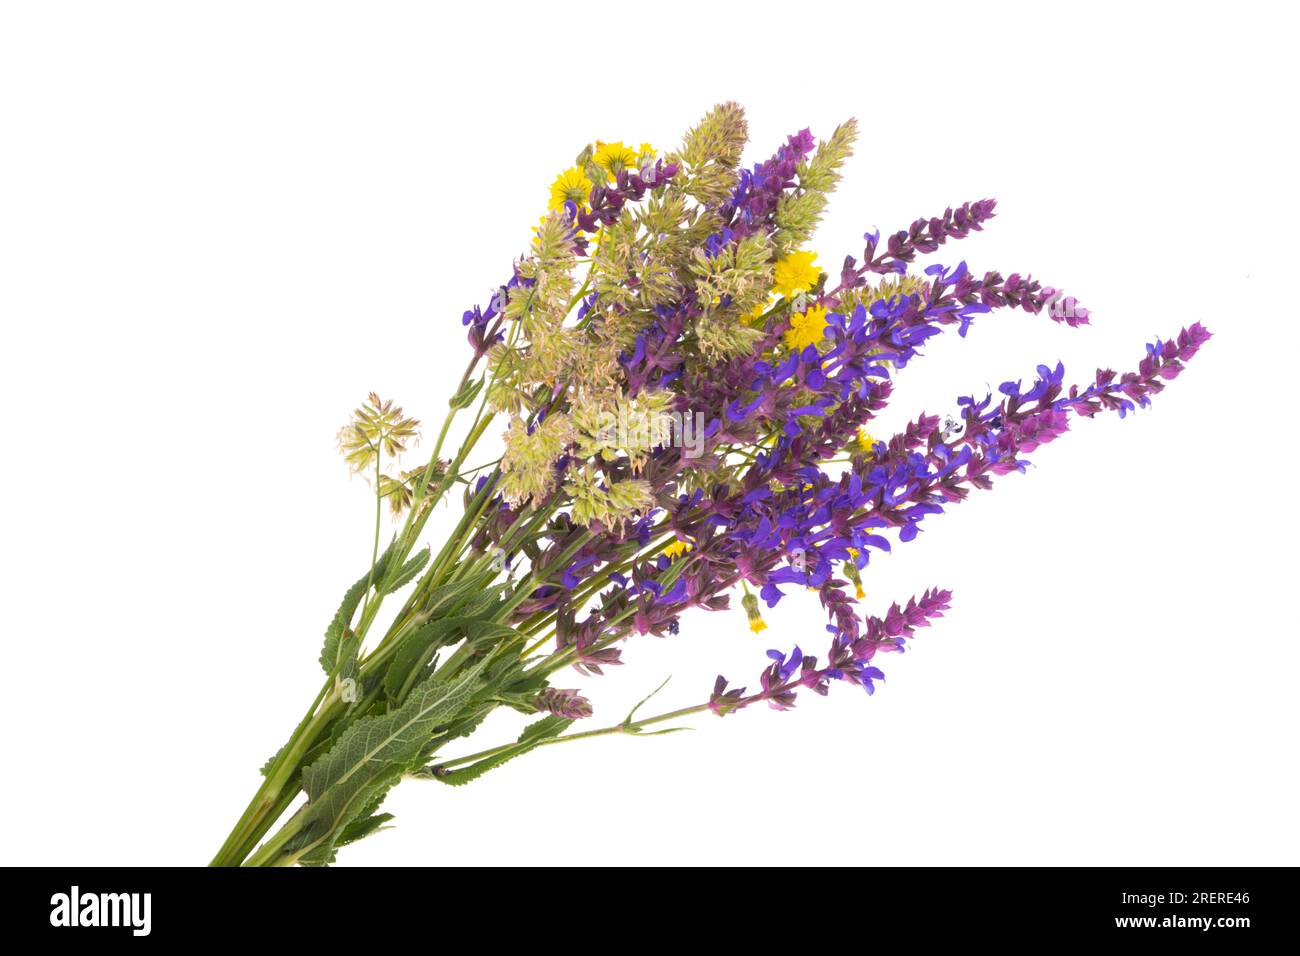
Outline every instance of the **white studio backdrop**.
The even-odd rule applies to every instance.
[[[855,114],[865,131],[813,246],[831,268],[874,227],[889,232],[966,200],[997,197],[997,219],[929,260],[1032,275],[1080,297],[1094,323],[1078,331],[1015,311],[981,317],[965,341],[948,332],[904,373],[876,435],[1061,358],[1071,380],[1137,365],[1147,342],[1202,320],[1216,336],[1148,411],[1084,422],[1031,457],[1036,467],[926,522],[920,539],[874,559],[865,580],[872,613],[934,585],[954,590],[953,611],[884,665],[889,680],[872,699],[845,685],[792,710],[693,719],[694,733],[640,740],[612,738],[541,750],[463,788],[407,783],[388,799],[397,827],[343,852],[341,863],[1292,864],[1298,862],[1294,592],[1295,233],[1293,12],[1281,5],[1122,5],[660,4],[584,10],[537,5],[230,3],[6,4],[0,12],[0,294],[8,432],[2,476],[7,663],[3,709],[8,836],[4,864],[202,864],[212,855],[316,689],[320,631],[370,549],[371,496],[336,458],[334,432],[371,388],[435,426],[466,356],[460,312],[485,299],[526,245],[555,175],[594,138],[669,146],[714,103],[734,98],[748,109],[754,163],[804,125],[820,136]],[[717,673],[754,686],[769,647],[824,653],[824,615],[813,599],[792,594],[752,637],[740,612],[687,615],[677,638],[629,642],[624,667],[599,680],[573,677],[608,723],[670,674],[664,709],[701,700]]]

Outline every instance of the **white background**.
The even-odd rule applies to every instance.
[[[1295,433],[1294,23],[1283,5],[1031,6],[657,3],[617,5],[9,3],[0,14],[0,318],[4,331],[4,768],[5,864],[199,864],[210,858],[318,685],[319,636],[342,591],[368,559],[372,513],[365,483],[348,479],[332,441],[352,406],[373,388],[434,423],[465,358],[460,313],[503,279],[544,207],[549,182],[593,138],[669,146],[715,102],[735,98],[749,110],[753,163],[803,125],[822,135],[853,114],[865,132],[814,246],[832,266],[874,226],[888,232],[965,200],[997,196],[999,215],[986,232],[944,249],[938,261],[1035,274],[1093,309],[1094,326],[1076,331],[1019,312],[983,316],[965,341],[947,334],[904,374],[880,432],[1061,357],[1074,378],[1137,364],[1146,342],[1200,319],[1217,335],[1150,411],[1086,422],[1033,457],[1037,467],[927,522],[921,538],[872,563],[867,606],[874,613],[933,584],[954,589],[954,610],[886,666],[889,681],[872,699],[845,685],[787,712],[695,719],[696,733],[550,747],[460,789],[406,783],[388,801],[398,826],[343,853],[342,863],[1297,864],[1296,820]],[[751,637],[740,612],[688,615],[677,639],[632,641],[625,666],[601,681],[576,677],[606,723],[671,673],[664,709],[701,700],[718,672],[753,686],[769,646],[824,651],[821,609],[795,594]],[[485,731],[484,747],[513,732],[508,717]]]

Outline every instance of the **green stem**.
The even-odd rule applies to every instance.
[[[365,604],[362,611],[362,620],[366,620],[368,608],[371,602],[372,588],[374,584],[375,567],[377,563],[379,542],[381,533],[383,497],[381,493],[381,471],[382,439],[376,444],[375,469],[375,481],[376,509],[372,551],[372,558],[365,591]]]
[[[232,861],[231,865],[240,865],[256,847],[259,842],[299,795],[298,778],[294,777],[289,786],[284,787],[271,806],[246,835],[231,855]]]
[[[248,858],[244,865],[250,867],[287,866],[295,862],[300,854],[286,855],[280,860],[281,853],[285,845],[300,831],[305,819],[305,815],[301,808],[277,833]]]
[[[624,734],[636,735],[645,727],[709,710],[707,702],[636,720],[626,720],[617,724],[591,730],[543,740],[537,746],[544,746],[616,734]],[[444,761],[437,765],[442,769],[448,769],[491,757],[518,746],[519,742],[515,741],[472,754]]]
[[[214,866],[235,866],[240,864],[250,847],[274,822],[287,804],[284,799],[287,789],[291,800],[296,788],[288,789],[298,771],[298,763],[336,715],[338,699],[336,692],[326,697],[330,686],[327,682],[289,740],[267,768],[266,777],[243,814],[210,864]]]

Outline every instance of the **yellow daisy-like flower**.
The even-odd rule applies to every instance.
[[[791,319],[791,327],[784,332],[784,343],[792,350],[799,351],[822,340],[827,326],[827,309],[814,305],[805,312],[794,315]]]
[[[742,605],[747,615],[750,632],[758,633],[768,628],[761,616],[758,606],[758,599],[753,593],[746,593],[742,599]]]
[[[791,299],[799,291],[807,292],[813,288],[821,274],[821,270],[813,264],[817,253],[805,251],[796,251],[776,261],[774,269],[774,292]]]
[[[863,454],[869,457],[873,454],[874,450],[875,440],[869,433],[865,427],[859,427],[856,439],[850,443],[849,450],[856,453]]]
[[[572,201],[581,206],[586,203],[593,185],[582,170],[575,166],[560,174],[551,186],[550,195],[549,210],[556,211],[562,209],[566,201]]]
[[[676,558],[692,550],[693,546],[690,542],[679,540],[675,540],[663,549],[662,554],[670,558]]]
[[[597,141],[593,162],[598,166],[606,171],[611,180],[615,179],[618,173],[624,169],[636,170],[639,158],[638,151],[625,146],[622,142],[606,143]]]

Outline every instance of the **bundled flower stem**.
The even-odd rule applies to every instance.
[[[915,538],[926,520],[1027,463],[1026,454],[1066,432],[1071,417],[1144,407],[1210,337],[1198,323],[1151,345],[1133,373],[1099,370],[1087,384],[1066,386],[1063,366],[1039,366],[1032,382],[1003,382],[998,395],[958,397],[949,418],[920,414],[897,435],[872,437],[867,430],[890,399],[893,379],[947,326],[964,338],[977,317],[1014,307],[1075,327],[1089,320],[1075,299],[1019,273],[973,272],[963,261],[913,270],[915,261],[979,230],[995,215],[993,200],[968,203],[891,235],[867,234],[861,261],[849,255],[831,276],[806,249],[858,132],[851,120],[819,143],[803,129],[759,165],[741,167],[747,125],[739,106],[724,103],[705,116],[674,153],[598,141],[557,178],[528,250],[487,304],[464,313],[470,356],[425,464],[404,471],[398,460],[418,435],[418,423],[373,393],[339,434],[347,464],[373,484],[377,520],[372,552],[327,628],[320,658],[323,686],[288,741],[263,767],[263,783],[213,861],[215,865],[326,865],[342,847],[385,827],[382,799],[403,777],[460,785],[534,749],[606,734],[636,734],[696,713],[727,715],[759,703],[788,710],[804,689],[823,695],[837,681],[872,692],[884,676],[876,656],[896,651],[949,607],[950,592],[933,588],[878,617],[861,612],[862,575],[873,553]],[[593,709],[579,689],[551,684],[567,668],[590,678],[621,662],[621,643],[633,635],[676,635],[685,610],[724,611],[737,587],[750,631],[766,630],[759,604],[776,605],[789,589],[815,592],[829,620],[824,654],[771,649],[753,690],[719,677],[693,706],[638,718],[644,700],[622,720],[584,731]],[[532,717],[515,741],[468,744],[487,714],[504,707]],[[419,546],[430,515],[460,487],[463,512],[442,544]],[[499,456],[472,466],[469,458],[487,433],[503,435]],[[467,430],[455,454],[443,451],[458,419]],[[384,509],[401,520],[381,550]],[[397,600],[389,625],[379,631],[380,611]]]

